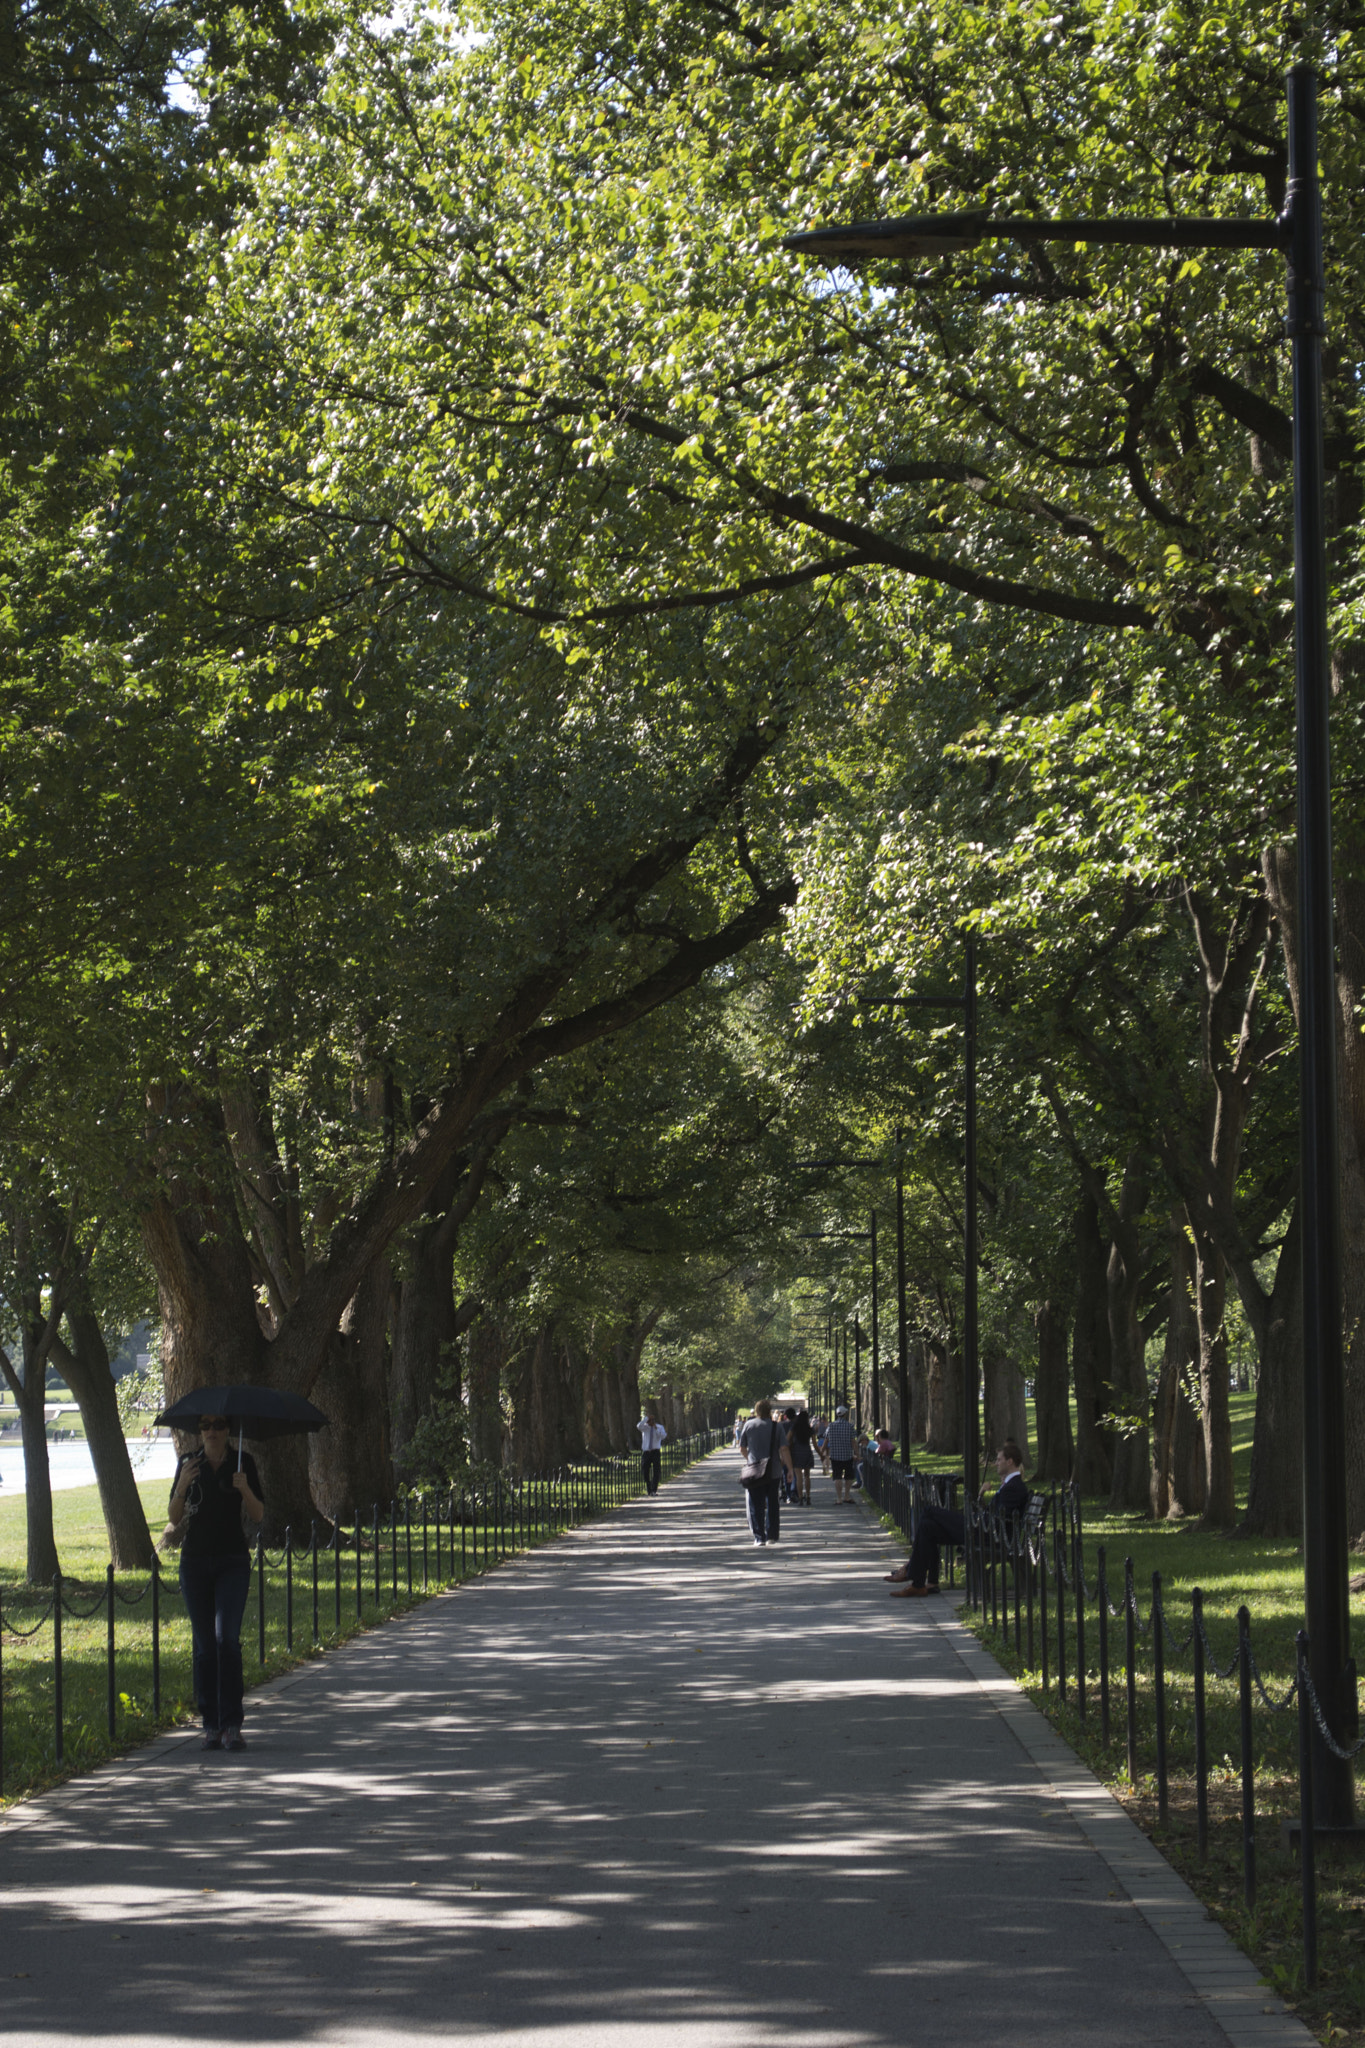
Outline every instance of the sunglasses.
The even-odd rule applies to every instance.
[[[200,1427],[201,1433],[208,1432],[227,1432],[230,1426],[227,1418],[201,1418]]]

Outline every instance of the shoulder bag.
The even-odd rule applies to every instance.
[[[775,1420],[770,1422],[769,1452],[760,1459],[755,1459],[751,1452],[746,1452],[740,1474],[740,1484],[747,1490],[766,1488],[771,1483],[769,1474],[776,1448],[776,1434],[778,1425]]]

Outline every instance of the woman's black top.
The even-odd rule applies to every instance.
[[[236,1448],[231,1446],[216,1472],[205,1455],[187,1497],[182,1555],[193,1558],[250,1557],[250,1548],[243,1526],[243,1500],[232,1482],[237,1469]],[[254,1458],[245,1453],[241,1468],[255,1497],[265,1499]],[[171,1495],[179,1481],[186,1459],[179,1460]]]
[[[791,1427],[791,1433],[795,1447],[802,1450],[809,1449],[812,1441],[812,1429],[809,1414],[802,1410],[797,1412]]]

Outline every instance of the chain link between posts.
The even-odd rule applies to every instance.
[[[3,1634],[18,1639],[27,1639],[35,1635],[53,1617],[54,1601],[50,1597],[46,1602],[41,1612],[31,1628],[20,1628],[6,1616],[3,1622]]]
[[[1349,1747],[1344,1747],[1337,1742],[1329,1729],[1311,1676],[1305,1664],[1301,1663],[1294,1691],[1298,1691],[1300,1687],[1305,1691],[1318,1735],[1331,1755],[1343,1762],[1350,1762],[1365,1749],[1365,1734]]]

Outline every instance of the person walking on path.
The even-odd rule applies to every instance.
[[[802,1407],[794,1413],[788,1434],[792,1462],[796,1504],[809,1507],[811,1503],[811,1475],[814,1464],[813,1431],[809,1412]]]
[[[836,1504],[851,1504],[856,1450],[855,1432],[849,1419],[847,1406],[839,1406],[829,1427],[827,1437],[827,1447],[834,1479]]]
[[[242,1733],[244,1685],[240,1633],[250,1582],[250,1552],[243,1526],[243,1511],[258,1526],[266,1514],[256,1462],[247,1454],[235,1468],[231,1459],[228,1417],[207,1414],[200,1419],[200,1448],[179,1459],[169,1503],[169,1520],[176,1529],[186,1525],[178,1573],[192,1632],[192,1668],[195,1697],[202,1719],[204,1749],[245,1749]]]
[[[784,1468],[790,1473],[791,1458],[783,1425],[773,1417],[772,1403],[765,1398],[755,1402],[752,1418],[745,1423],[739,1433],[738,1447],[747,1464],[766,1464],[761,1478],[745,1484],[747,1517],[755,1547],[767,1547],[779,1541],[780,1515],[780,1476]]]
[[[640,1437],[642,1474],[648,1496],[657,1494],[661,1473],[661,1449],[668,1432],[649,1411],[643,1409],[637,1426]]]
[[[891,1597],[918,1597],[938,1592],[939,1553],[945,1542],[960,1546],[965,1542],[965,1515],[963,1511],[932,1505],[921,1514],[908,1564],[885,1577],[901,1583],[893,1585]],[[992,1504],[995,1512],[1005,1517],[1022,1514],[1028,1503],[1029,1493],[1022,1474],[1022,1453],[1017,1443],[1007,1439],[1000,1447],[995,1457],[998,1485]]]

